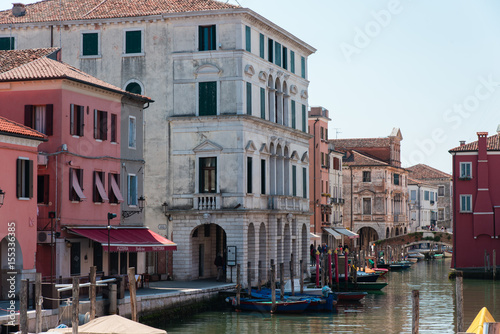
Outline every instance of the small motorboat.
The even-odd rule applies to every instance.
[[[227,297],[226,302],[231,305],[234,309],[245,311],[255,311],[263,313],[301,313],[305,311],[309,306],[311,300],[307,300],[287,301],[289,300],[281,301],[277,300],[275,303],[275,308],[273,311],[273,302],[269,299],[247,298],[240,298],[240,302],[237,306],[237,297]]]
[[[425,257],[422,253],[418,252],[408,252],[408,258],[424,259]]]
[[[368,294],[367,292],[357,291],[348,291],[344,292],[337,292],[337,297],[339,302],[342,301],[358,301],[362,299]]]

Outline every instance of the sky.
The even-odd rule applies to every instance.
[[[403,137],[401,152],[403,167],[423,163],[451,174],[451,156],[447,151],[459,145],[460,139],[469,142],[477,140],[477,132],[486,131],[494,135],[500,122],[500,3],[494,0],[392,0],[386,1],[346,0],[226,0],[253,10],[318,50],[308,58],[309,106],[322,106],[330,111],[329,138],[372,138],[388,136],[394,127],[400,128]],[[12,0],[0,0],[0,9],[10,9]]]

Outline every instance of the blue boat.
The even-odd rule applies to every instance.
[[[328,288],[323,296],[313,295],[308,294],[304,293],[297,293],[293,296],[289,293],[285,291],[284,301],[300,301],[302,300],[309,301],[309,305],[306,310],[307,311],[315,312],[318,311],[333,311],[335,306],[337,302],[337,295]],[[271,289],[264,288],[259,291],[252,289],[252,298],[256,298],[266,300],[271,300]],[[279,289],[276,294],[277,301],[280,298]]]
[[[284,301],[276,301],[274,311],[272,301],[267,299],[249,298],[240,298],[240,303],[241,304],[237,305],[236,297],[226,297],[226,302],[231,304],[233,308],[244,311],[249,311],[265,313],[301,313],[305,311],[308,307],[310,303],[310,300]]]

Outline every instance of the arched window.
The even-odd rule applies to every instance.
[[[144,91],[144,87],[143,87],[142,83],[137,80],[133,79],[130,80],[125,83],[125,91],[135,94],[137,94],[142,95]]]

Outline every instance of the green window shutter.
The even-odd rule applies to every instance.
[[[292,51],[290,51],[290,71],[295,74],[295,53]]]
[[[273,60],[274,41],[272,39],[268,38],[268,60],[269,62],[273,62],[274,58]]]
[[[211,47],[210,50],[215,50],[217,49],[216,44],[216,26],[214,25],[213,24],[210,28],[211,43],[210,44]]]
[[[198,34],[199,38],[199,45],[198,50],[200,51],[204,51],[205,49],[205,39],[207,39],[205,35],[205,31],[204,27],[200,26],[199,25],[199,30]]]
[[[252,177],[253,173],[252,172],[252,167],[253,161],[252,157],[247,157],[247,193],[251,193],[253,192],[252,185],[253,182]]]
[[[85,56],[94,56],[98,55],[98,33],[83,33],[82,36],[82,55]]]
[[[282,59],[283,63],[283,67],[284,69],[288,69],[288,49],[285,47],[283,47],[283,55]]]
[[[265,159],[262,159],[261,162],[261,194],[266,194],[266,163]]]
[[[266,111],[265,94],[265,90],[264,88],[260,88],[260,104],[261,118],[264,119],[266,118]]]
[[[251,28],[249,26],[245,26],[245,30],[246,44],[246,51],[251,52]]]
[[[14,37],[1,37],[0,40],[0,50],[13,50],[15,45],[15,41]]]
[[[307,198],[307,170],[304,166],[303,169],[303,198]]]
[[[302,78],[306,78],[306,72],[305,65],[306,67],[305,60],[305,59],[302,55],[301,57],[301,76]]]
[[[259,35],[260,41],[259,39],[260,51],[260,56],[261,58],[265,59],[265,53],[264,46],[265,44],[264,35],[262,34]]]
[[[249,82],[247,82],[246,85],[246,105],[247,113],[248,115],[252,115],[252,84]]]
[[[306,106],[304,105],[302,105],[302,131],[305,132],[306,132]]]
[[[281,48],[281,44],[277,42],[275,42],[275,64],[279,66],[281,66],[281,52],[282,52]]]
[[[292,166],[292,194],[294,197],[297,196],[297,175],[296,166]]]
[[[217,89],[216,82],[200,82],[199,85],[199,116],[212,115],[217,115],[217,104],[216,106]]]
[[[135,30],[133,31],[126,31],[126,44],[125,53],[128,54],[141,53],[142,51],[142,31],[140,30]]]
[[[295,129],[296,129],[296,105],[294,100],[292,100],[291,103],[291,110],[292,124],[292,128]]]

